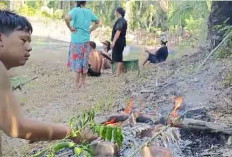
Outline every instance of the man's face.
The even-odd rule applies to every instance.
[[[18,66],[24,65],[28,59],[30,55],[30,52],[32,49],[30,45],[31,37],[31,33],[23,31],[15,31],[7,35],[3,35],[5,34],[0,33],[0,60],[4,63],[7,68],[10,68]]]

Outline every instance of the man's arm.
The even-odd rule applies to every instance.
[[[48,140],[61,139],[65,137],[69,134],[70,131],[68,127],[54,124],[41,122],[23,117],[21,113],[20,112],[20,106],[18,102],[14,96],[12,91],[11,90],[9,77],[7,73],[7,71],[3,64],[0,61],[0,129],[1,129],[8,135],[12,137],[19,138],[21,138],[33,141],[44,140]]]
[[[118,39],[120,35],[121,31],[117,30],[111,45],[112,49],[114,47],[116,42]]]
[[[99,19],[98,21],[96,21],[92,27],[90,29],[90,33],[99,27],[100,23]]]
[[[70,22],[72,19],[71,15],[67,14],[65,17],[65,22],[67,26],[71,32],[76,32],[77,30],[77,29],[72,27],[70,23]]]
[[[112,63],[113,62],[111,58],[106,54],[101,51],[99,51],[102,56],[107,59]]]

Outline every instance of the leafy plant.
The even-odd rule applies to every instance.
[[[231,87],[232,85],[232,72],[229,72],[226,77],[223,81],[224,88],[225,87]]]
[[[20,13],[28,16],[33,16],[37,14],[37,10],[35,8],[28,6],[30,5],[24,4],[19,10]]]
[[[1,1],[0,4],[0,9],[7,9],[9,5],[9,1]]]
[[[122,146],[123,138],[123,136],[122,129],[118,127],[96,124],[94,120],[95,114],[94,110],[93,110],[88,112],[77,116],[69,120],[69,124],[71,129],[71,135],[68,137],[49,147],[45,150],[34,155],[34,157],[37,157],[45,154],[45,152],[48,157],[52,157],[61,150],[69,148],[74,150],[75,154],[75,155],[80,156],[80,155],[85,156],[93,156],[93,153],[91,148],[89,144],[85,144],[87,142],[82,140],[81,144],[74,144],[76,143],[70,141],[69,139],[74,138],[80,135],[80,139],[82,139],[81,135],[81,131],[86,128],[93,131],[95,133],[104,140],[113,142],[119,146],[120,147]]]
[[[58,9],[54,12],[54,13],[53,17],[57,19],[62,19],[64,15],[64,10]]]

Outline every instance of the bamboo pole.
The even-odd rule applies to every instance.
[[[202,67],[212,54],[216,52],[229,38],[232,34],[232,30],[218,45],[214,48],[204,60],[199,66],[198,65],[197,71],[199,71],[201,67]]]

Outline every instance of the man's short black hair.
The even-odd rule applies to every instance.
[[[120,14],[121,14],[122,17],[126,16],[125,15],[125,10],[121,7],[119,7],[115,10]]]
[[[31,32],[32,34],[33,29],[31,24],[30,23],[26,18],[15,13],[11,11],[5,10],[0,10],[0,33],[6,34],[7,35],[11,33],[16,30],[22,30],[27,32]]]
[[[96,49],[96,43],[93,41],[88,42],[90,43],[91,48]]]
[[[81,7],[81,6],[86,4],[86,1],[77,1],[76,4],[77,2],[77,7]]]
[[[162,41],[161,42],[162,45],[166,45],[167,44],[167,40],[166,42]]]

